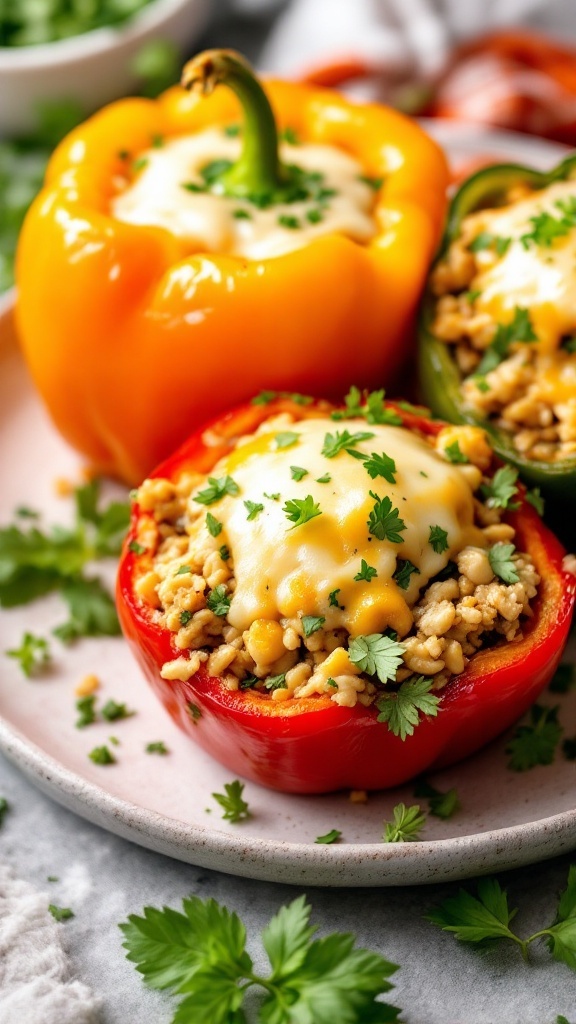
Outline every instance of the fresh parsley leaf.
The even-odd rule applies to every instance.
[[[420,570],[408,559],[398,559],[396,569],[393,574],[393,578],[402,590],[407,590],[410,584],[411,576],[415,574],[420,574]]]
[[[118,555],[130,522],[130,507],[128,502],[112,501],[101,510],[100,505],[100,481],[96,478],[87,484],[76,489],[74,493],[77,514],[78,528],[85,531],[88,525],[92,528],[86,538],[94,550],[95,558]]]
[[[398,509],[393,507],[390,499],[387,495],[382,498],[370,490],[370,496],[375,500],[375,504],[369,515],[367,523],[370,533],[381,541],[386,540],[392,543],[402,544],[401,533],[406,529],[406,525],[400,517]]]
[[[511,322],[505,325],[501,324],[497,326],[494,338],[491,344],[486,350],[482,359],[476,370],[476,375],[482,377],[494,369],[508,356],[510,346],[513,342],[532,343],[538,340],[533,328],[531,318],[528,310],[520,307],[515,307],[513,318]]]
[[[212,537],[216,538],[221,532],[223,528],[223,523],[216,519],[216,518],[212,513],[208,512],[206,516],[206,524],[208,531]]]
[[[445,792],[439,791],[425,780],[421,780],[415,784],[414,793],[414,797],[425,797],[429,802],[429,809],[431,814],[444,820],[449,819],[461,806],[456,789],[452,788]]]
[[[188,610],[182,610],[179,615],[179,621],[181,626],[186,626],[191,620],[193,616],[192,612]]]
[[[402,683],[396,691],[386,693],[377,701],[376,705],[379,712],[378,721],[387,723],[389,730],[403,741],[414,733],[414,728],[420,723],[420,713],[434,718],[438,713],[440,698],[430,692],[434,683],[433,679],[420,676],[415,678],[411,678]]]
[[[194,724],[197,724],[202,716],[202,712],[200,708],[195,704],[191,702],[187,702],[186,707],[188,713]]]
[[[540,487],[535,487],[525,493],[525,500],[532,505],[540,516],[543,516],[545,511],[545,501],[540,491]]]
[[[226,617],[230,608],[231,598],[227,593],[225,584],[219,584],[212,590],[207,599],[207,607],[217,616],[222,617]]]
[[[496,879],[484,878],[477,883],[477,898],[462,888],[457,895],[444,900],[427,915],[427,919],[444,930],[454,933],[459,941],[485,944],[489,940],[507,938],[522,944],[516,935],[508,928],[517,911],[509,909],[506,891],[502,890]]]
[[[469,247],[470,251],[475,253],[492,247],[492,246],[495,241],[495,237],[492,233],[485,231],[481,232],[470,242]]]
[[[60,592],[68,606],[69,620],[53,630],[54,634],[65,643],[69,643],[83,636],[115,636],[121,633],[114,600],[98,578],[77,577],[68,580],[61,585]]]
[[[382,186],[384,182],[384,177],[375,176],[377,177],[362,174],[358,176],[358,180],[369,186],[369,187],[375,191],[378,191]]]
[[[274,501],[278,501],[280,498],[280,494],[279,492],[271,493],[263,492],[263,496],[268,499]]]
[[[265,683],[266,689],[270,690],[283,689],[287,689],[286,678],[286,673],[281,673],[276,675],[268,677]]]
[[[316,617],[311,615],[304,615],[301,619],[303,628],[304,636],[308,637],[321,629],[325,622],[325,617],[321,616]]]
[[[202,490],[195,496],[193,500],[198,503],[205,505],[210,505],[219,501],[226,495],[236,496],[239,492],[239,487],[232,477],[227,475],[219,478],[208,477],[208,487]]]
[[[456,464],[464,464],[469,463],[469,458],[461,450],[458,440],[455,440],[444,449],[444,453],[449,462]]]
[[[262,941],[271,966],[271,974],[266,978],[255,975],[252,962],[245,949],[246,932],[238,916],[212,900],[203,901],[195,896],[183,900],[183,914],[171,909],[144,908],[143,917],[133,915],[121,925],[128,957],[135,964],[149,986],[184,995],[173,1024],[243,1024],[246,1020],[243,1008],[246,990],[255,985],[264,988],[264,998],[259,1011],[260,1024],[335,1024],[386,1024],[397,1020],[399,1011],[378,999],[392,987],[387,979],[397,968],[378,955],[354,947],[354,936],[336,933],[313,942],[315,927],[310,926],[310,908],[303,895],[280,909],[264,930]]]
[[[326,484],[331,482],[332,478],[330,474],[329,473],[325,473],[325,474],[318,478],[316,480],[317,483]]]
[[[112,753],[106,745],[102,745],[94,748],[88,755],[91,760],[96,764],[101,765],[110,765],[116,763],[116,759]]]
[[[292,478],[297,482],[301,480],[307,475],[309,471],[304,468],[296,466],[290,466],[290,470]]]
[[[132,539],[128,544],[128,550],[138,555],[142,555],[147,551],[146,547],[134,539]]]
[[[360,571],[354,576],[354,581],[364,581],[369,582],[378,575],[376,568],[369,566],[365,559],[362,559]]]
[[[95,722],[97,718],[95,704],[97,698],[93,695],[88,695],[76,699],[76,709],[79,716],[75,723],[75,727],[79,729],[84,728]]]
[[[73,918],[75,913],[69,908],[61,908],[53,904],[49,904],[48,909],[52,916],[57,922],[61,922]]]
[[[429,542],[436,554],[441,554],[448,549],[448,533],[438,525],[431,525],[429,529]]]
[[[269,404],[279,396],[279,392],[269,390],[267,391],[262,391],[251,400],[251,404],[258,405],[265,405]]]
[[[219,554],[222,561],[227,561],[230,557],[230,551],[227,545],[222,545],[219,549]]]
[[[562,663],[559,666],[549,686],[549,690],[554,693],[565,694],[571,691],[576,685],[576,666],[571,663]]]
[[[553,762],[556,750],[562,734],[562,727],[558,721],[558,707],[546,707],[536,704],[530,708],[528,724],[523,724],[517,727],[513,736],[506,747],[506,753],[510,755],[507,767],[515,771],[527,771],[538,765],[548,765]]]
[[[326,433],[321,453],[327,458],[331,459],[337,456],[341,451],[356,447],[360,442],[373,438],[374,434],[370,432],[360,431],[352,434],[346,429],[342,431],[336,431],[334,434]]]
[[[126,704],[117,702],[113,699],[109,699],[103,707],[101,711],[102,717],[107,721],[111,722],[125,719],[134,715],[136,712],[128,708]]]
[[[217,801],[224,810],[223,819],[235,823],[247,819],[250,815],[248,804],[243,798],[244,784],[237,779],[232,782],[224,784],[225,793],[212,793],[213,798]]]
[[[414,841],[419,838],[419,834],[426,823],[426,815],[420,811],[420,805],[413,805],[407,808],[404,803],[400,803],[393,808],[393,822],[385,822],[385,829],[382,841],[393,843]]]
[[[518,582],[519,578],[512,556],[516,550],[513,544],[507,544],[500,542],[494,545],[488,551],[488,557],[490,565],[495,575],[506,583],[511,584]]]
[[[548,212],[544,211],[529,218],[532,227],[530,231],[520,236],[520,241],[525,249],[529,249],[532,244],[550,248],[557,238],[567,235],[573,226],[569,218],[562,217],[557,218]]]
[[[375,633],[356,637],[350,641],[348,651],[349,657],[352,662],[369,675],[377,675],[382,684],[394,679],[397,671],[403,661],[404,645],[388,635]]]
[[[303,499],[288,499],[282,509],[286,516],[293,524],[292,529],[305,524],[314,518],[322,514],[319,503],[314,502],[312,495],[308,495]]]
[[[23,636],[19,647],[10,649],[6,651],[7,656],[17,660],[24,675],[29,678],[39,674],[51,663],[51,655],[48,640],[26,631]]]
[[[331,417],[334,421],[349,418],[363,417],[371,424],[380,424],[401,425],[403,421],[401,417],[391,409],[386,408],[384,401],[385,393],[383,389],[368,393],[363,404],[362,391],[353,385],[345,398],[345,409],[332,412]]]
[[[177,576],[189,574],[192,572],[192,568],[188,563],[183,565],[179,566],[175,574]]]
[[[10,810],[10,806],[8,802],[5,797],[0,797],[0,827],[2,826],[6,813]]]
[[[324,844],[328,845],[338,841],[342,835],[341,830],[333,829],[324,835],[318,836],[315,840],[315,844]]]
[[[372,480],[381,475],[388,482],[392,484],[396,483],[396,465],[394,459],[383,453],[373,453],[369,456],[351,449],[347,452],[354,457],[364,462],[364,466]]]
[[[250,500],[245,500],[244,505],[248,512],[247,519],[249,521],[256,519],[260,512],[264,511],[264,505],[261,503],[257,503]]]
[[[343,607],[339,604],[337,595],[341,592],[341,588],[337,588],[329,593],[329,605],[332,607],[342,608]]]
[[[145,748],[145,752],[149,754],[167,755],[170,752],[163,741],[155,741],[147,744]]]
[[[279,225],[288,229],[293,230],[299,229],[301,227],[301,223],[299,219],[293,215],[286,214],[282,214],[277,217],[277,221]]]
[[[516,497],[518,492],[517,488],[518,470],[509,464],[498,469],[488,483],[482,485],[480,490],[487,506],[491,508],[513,509],[519,507],[511,500]]]
[[[300,436],[298,433],[290,431],[284,431],[286,432],[281,432],[275,435],[275,443],[277,450],[283,450],[292,447],[298,442]]]

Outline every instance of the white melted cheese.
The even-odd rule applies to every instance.
[[[221,536],[232,552],[236,585],[227,619],[242,631],[258,618],[275,619],[303,614],[325,616],[327,629],[345,628],[352,636],[382,631],[388,626],[405,636],[413,622],[411,608],[421,589],[467,544],[486,545],[482,534],[474,525],[473,494],[464,473],[437,454],[427,443],[405,429],[353,420],[338,425],[325,418],[313,418],[276,428],[266,425],[252,439],[241,445],[213,471],[215,476],[230,474],[241,490],[237,496],[227,496],[211,509],[224,526]],[[371,479],[363,463],[344,451],[331,459],[321,454],[326,433],[340,429],[371,432],[375,436],[356,445],[358,452],[386,454],[396,462],[396,483],[390,484],[381,477]],[[378,539],[369,532],[368,520],[375,503],[370,491],[382,498],[387,494],[406,526],[400,544]],[[309,494],[320,505],[321,515],[295,528],[282,509],[287,499],[304,499]],[[420,571],[402,591],[392,578],[398,559],[409,559]],[[430,526],[440,526],[448,535],[448,550],[437,554],[429,542]],[[278,448],[276,435],[287,428],[299,436],[290,448]],[[378,572],[370,582],[353,579],[360,571],[362,558]],[[262,511],[249,521],[245,500],[265,505]],[[292,478],[290,466],[305,468],[308,474],[298,482]],[[329,594],[339,588],[337,609],[329,604]],[[327,473],[331,475],[330,483],[317,482]],[[280,494],[279,501],[264,495]],[[191,509],[199,510],[192,497]]]
[[[322,206],[322,219],[317,223],[310,223],[305,215],[312,209],[319,209],[319,204],[311,200],[275,205],[267,209],[259,209],[249,202],[211,193],[192,192],[183,187],[187,183],[202,184],[201,169],[213,160],[222,159],[234,161],[240,156],[241,140],[228,137],[216,127],[167,141],[163,146],[140,154],[145,164],[133,182],[112,200],[111,213],[119,220],[135,224],[163,227],[183,241],[188,251],[213,252],[242,256],[252,259],[270,258],[304,247],[313,239],[335,232],[366,245],[376,233],[376,224],[371,212],[374,205],[375,191],[360,178],[364,170],[355,159],[340,149],[327,145],[280,145],[280,155],[283,163],[297,165],[307,171],[318,171],[324,175],[323,186],[336,191]],[[301,227],[291,228],[278,223],[281,216],[296,218]],[[237,218],[238,210],[249,216]]]
[[[560,200],[576,196],[576,181],[567,181],[554,184],[500,210],[484,210],[467,219],[474,224],[475,234],[486,231],[498,237],[513,240],[501,258],[490,248],[475,253],[479,271],[470,286],[481,293],[476,302],[477,309],[488,312],[496,322],[508,322],[515,307],[528,308],[542,350],[556,348],[562,336],[576,331],[576,228],[571,229],[568,234],[554,239],[549,247],[531,241],[526,247],[519,239],[534,230],[531,218],[545,211],[558,219],[562,213],[555,204]]]

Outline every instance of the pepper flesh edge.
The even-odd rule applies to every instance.
[[[344,788],[373,790],[395,786],[427,770],[451,764],[480,748],[509,726],[528,708],[554,674],[567,638],[576,591],[576,579],[562,569],[563,547],[541,522],[534,509],[523,500],[512,520],[522,545],[533,559],[543,581],[523,638],[476,654],[464,671],[443,689],[438,717],[422,719],[412,736],[402,741],[377,721],[378,709],[359,705],[349,709],[336,706],[327,696],[275,703],[247,691],[229,691],[203,668],[187,682],[164,680],[159,673],[163,663],[180,653],[173,644],[173,634],[154,625],[150,612],[134,598],[133,579],[146,556],[130,551],[127,545],[135,536],[140,511],[135,507],[118,577],[118,608],[123,631],[150,684],[177,724],[203,748],[238,775],[277,790],[299,793],[324,793]],[[291,411],[298,419],[328,408],[325,403],[302,407],[283,400],[264,407],[243,407],[211,425],[209,432],[223,435],[223,444],[208,447],[198,432],[152,474],[174,478],[178,471],[194,468],[206,473],[242,433],[255,429],[266,417],[280,411]],[[407,426],[435,435],[444,424],[397,410]],[[200,710],[200,718],[191,718],[189,703]]]

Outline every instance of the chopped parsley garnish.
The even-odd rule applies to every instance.
[[[469,246],[470,251],[475,253],[487,249],[493,248],[498,256],[503,256],[507,251],[511,243],[512,239],[508,237],[495,236],[488,232],[482,232],[472,240]]]
[[[519,772],[529,770],[538,765],[547,765],[552,764],[562,733],[562,727],[558,721],[558,707],[547,707],[536,704],[530,708],[528,715],[529,719],[528,724],[522,724],[516,728],[513,736],[506,746],[506,753],[511,756],[506,767]]]
[[[341,588],[338,588],[329,593],[329,605],[332,607],[336,607],[341,609],[344,607],[339,604],[337,595],[341,592]]]
[[[266,405],[273,401],[279,397],[279,392],[273,391],[262,391],[251,400],[251,404],[258,405]]]
[[[222,561],[227,561],[230,557],[230,551],[227,545],[222,545],[219,549],[219,554]]]
[[[170,752],[163,741],[155,741],[147,744],[145,748],[145,752],[149,754],[167,755]]]
[[[233,211],[232,216],[236,219],[252,219],[251,213],[247,210],[243,208],[238,208]]]
[[[220,584],[212,590],[207,599],[207,606],[216,616],[225,617],[228,613],[230,607],[231,599],[227,594],[225,584]]]
[[[384,182],[384,178],[380,176],[372,176],[363,174],[358,176],[358,180],[369,186],[369,187],[375,191],[378,191],[382,186]]]
[[[326,473],[320,477],[316,479],[316,482],[323,484],[326,484],[331,482],[332,478],[330,474]]]
[[[420,713],[433,717],[437,715],[440,698],[430,692],[434,684],[433,679],[421,676],[404,681],[395,692],[387,692],[378,701],[376,705],[379,711],[378,721],[387,723],[389,729],[395,736],[399,736],[403,741],[414,733],[414,728],[420,723]]]
[[[300,220],[295,216],[286,214],[280,214],[277,219],[278,224],[283,227],[292,230],[300,229],[301,225]]]
[[[125,703],[119,703],[112,699],[109,699],[101,710],[102,717],[108,722],[125,719],[134,715],[135,711],[128,709]]]
[[[426,815],[421,812],[419,804],[407,807],[403,802],[393,807],[393,822],[385,822],[385,829],[382,841],[395,843],[400,842],[409,842],[417,840],[422,829],[426,823]]]
[[[376,675],[382,684],[395,679],[397,670],[403,662],[404,645],[396,640],[394,636],[376,633],[358,636],[350,641],[348,651],[349,657],[352,662],[369,675]]]
[[[144,169],[148,164],[148,159],[144,157],[140,157],[133,161],[132,166],[132,170],[136,173]]]
[[[381,541],[386,540],[392,543],[402,544],[401,534],[406,528],[404,521],[400,518],[399,510],[393,506],[389,496],[382,498],[370,490],[369,495],[375,500],[375,504],[369,515],[367,523],[370,533]]]
[[[352,434],[347,430],[334,432],[334,434],[326,433],[321,453],[327,458],[331,459],[338,455],[341,451],[355,448],[362,441],[371,439],[375,435],[370,432],[359,432]]]
[[[233,480],[231,476],[227,475],[219,478],[208,476],[208,482],[209,486],[198,493],[193,500],[198,503],[205,505],[210,505],[216,503],[226,495],[234,496],[238,494],[240,489],[237,483]]]
[[[506,544],[501,542],[496,544],[488,550],[488,558],[494,574],[508,584],[513,584],[519,582],[519,578],[512,556],[516,550],[513,544]]]
[[[296,131],[294,128],[287,126],[278,134],[281,140],[286,142],[291,145],[299,145],[300,140]]]
[[[326,681],[326,685],[337,689],[338,685],[334,679],[335,678],[329,677]]]
[[[284,431],[286,432],[281,432],[275,435],[275,445],[278,450],[283,450],[291,447],[296,444],[300,436],[298,433],[290,431]]]
[[[314,502],[312,495],[308,495],[303,499],[288,499],[282,509],[286,516],[293,524],[292,529],[305,524],[314,518],[322,514],[319,503]]]
[[[202,716],[202,712],[200,708],[195,704],[191,702],[187,702],[186,707],[188,713],[194,724],[196,724]]]
[[[200,1021],[199,1011],[209,1024],[240,1024],[253,1016],[255,986],[262,999],[258,1019],[269,1024],[333,1024],[363,1024],[397,1020],[399,1011],[379,998],[391,988],[388,978],[397,969],[380,955],[356,947],[354,935],[335,933],[319,939],[314,938],[315,926],[310,925],[310,908],[303,895],[282,907],[264,929],[262,940],[270,965],[265,977],[259,976],[246,949],[246,931],[238,915],[212,899],[204,900],[193,896],[184,899],[181,913],[169,908],[146,907],[142,917],[132,915],[121,927],[128,956],[150,987],[170,990],[181,997],[173,1020],[183,1023]]]
[[[286,678],[286,674],[284,673],[269,677],[266,681],[265,684],[266,689],[270,690],[283,689],[287,689]]]
[[[328,845],[338,841],[342,834],[341,830],[333,829],[324,835],[318,836],[315,840],[315,844],[324,844]]]
[[[421,780],[415,784],[414,792],[414,796],[427,798],[429,802],[429,810],[431,814],[444,820],[449,819],[461,806],[456,789],[452,788],[445,792],[439,791],[425,780]]]
[[[244,784],[237,780],[232,781],[234,782],[224,784],[225,793],[212,793],[213,798],[220,804],[224,811],[222,818],[234,823],[247,819],[250,815],[248,804],[243,798]]]
[[[290,470],[292,478],[298,482],[304,478],[310,472],[306,469],[301,467],[295,466],[290,466]]]
[[[248,674],[239,684],[239,687],[241,690],[250,689],[254,687],[259,681],[258,677],[252,674]]]
[[[77,698],[75,706],[79,716],[75,723],[75,727],[79,729],[84,728],[94,723],[97,718],[95,704],[97,699],[93,694]]]
[[[553,204],[559,212],[560,216],[556,217],[545,211],[529,218],[532,227],[530,231],[519,237],[524,249],[529,249],[532,244],[549,248],[560,237],[567,235],[576,225],[576,204],[574,195],[558,200]]]
[[[61,922],[75,917],[73,911],[69,908],[64,907],[62,908],[50,903],[48,909],[52,916],[57,922]]]
[[[4,797],[0,797],[0,827],[2,826],[6,813],[10,810],[10,806],[8,801]]]
[[[431,525],[429,529],[429,542],[435,553],[440,554],[448,549],[448,533],[438,525]]]
[[[223,132],[226,136],[231,137],[238,137],[241,133],[241,124],[232,123],[223,127]]]
[[[362,392],[356,386],[352,386],[345,398],[345,410],[335,410],[331,415],[332,420],[340,420],[348,418],[363,417],[371,424],[402,425],[402,419],[395,411],[385,408],[384,401],[385,393],[384,389],[368,393],[364,404]]]
[[[220,177],[230,169],[233,165],[232,161],[225,158],[217,158],[207,163],[200,169],[200,173],[207,187],[209,187],[217,182]]]
[[[146,547],[134,539],[129,542],[128,546],[128,550],[138,555],[142,555],[147,551]]]
[[[378,575],[376,568],[369,566],[365,559],[362,559],[360,571],[354,576],[354,581],[364,581],[369,582]]]
[[[420,570],[408,559],[398,559],[396,569],[393,574],[393,578],[402,590],[407,590],[410,584],[412,574],[420,574]]]
[[[545,501],[540,491],[540,487],[534,487],[534,488],[526,492],[525,497],[526,501],[532,505],[540,516],[543,516],[545,511]]]
[[[475,372],[475,376],[483,376],[496,368],[509,354],[510,345],[515,342],[532,343],[538,340],[534,330],[528,309],[515,307],[513,318],[509,324],[498,324],[494,338],[491,344],[486,350],[482,359]]]
[[[279,501],[281,496],[279,492],[271,493],[263,492],[263,496],[268,499],[274,501]]]
[[[243,503],[248,513],[247,517],[247,521],[252,521],[257,518],[260,512],[264,511],[264,505],[261,503],[257,503],[250,500],[245,500]]]
[[[455,440],[444,449],[444,453],[449,462],[456,464],[465,464],[470,462],[469,458],[461,450],[458,440]]]
[[[518,472],[512,465],[506,465],[497,470],[489,483],[481,485],[480,491],[485,500],[486,505],[491,508],[513,509],[518,507],[518,503],[513,503],[512,499],[516,497],[517,493],[517,486]]]
[[[359,460],[364,462],[364,466],[372,480],[381,475],[388,482],[392,484],[396,483],[396,465],[394,459],[383,453],[379,454],[373,452],[370,456],[352,449],[348,449],[348,454]]]
[[[325,617],[321,616],[304,615],[301,620],[304,634],[307,638],[324,627]]]
[[[93,750],[89,752],[88,756],[95,764],[102,765],[110,765],[116,763],[116,759],[113,754],[105,744],[94,748]]]
[[[51,662],[51,656],[49,644],[47,640],[27,631],[23,635],[19,647],[8,649],[6,653],[8,657],[17,660],[24,675],[28,678],[41,673]]]
[[[206,516],[206,525],[209,532],[212,537],[216,538],[221,532],[223,528],[223,524],[212,515],[209,511]]]
[[[312,224],[316,224],[322,222],[323,218],[323,213],[321,209],[315,207],[308,210],[305,215],[307,221]]]
[[[192,567],[188,564],[184,564],[179,567],[175,574],[177,576],[188,574],[192,573]]]
[[[188,610],[184,610],[180,612],[179,619],[181,626],[185,626],[191,621],[192,617],[192,612]]]
[[[480,296],[482,292],[478,289],[473,289],[463,293],[463,294],[467,301],[472,305]]]

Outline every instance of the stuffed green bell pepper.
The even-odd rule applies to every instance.
[[[420,380],[424,398],[438,416],[453,422],[479,424],[489,432],[496,453],[516,466],[525,481],[545,493],[576,502],[576,155],[570,156],[547,174],[519,165],[493,165],[472,175],[458,190],[452,202],[441,250],[431,275],[423,309],[419,355]]]

